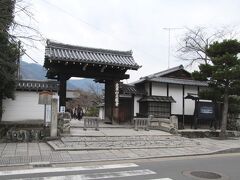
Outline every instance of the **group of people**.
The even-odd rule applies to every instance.
[[[72,118],[74,118],[80,120],[81,120],[84,114],[82,107],[79,105],[78,106],[74,108],[71,110],[71,114]]]

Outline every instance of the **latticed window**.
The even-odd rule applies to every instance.
[[[148,102],[148,115],[154,115],[154,117],[169,117],[171,112],[170,113],[171,109],[171,104],[168,102]]]
[[[154,115],[152,116],[156,117],[170,117],[171,111],[171,103],[169,102],[140,102],[140,114],[144,116]]]

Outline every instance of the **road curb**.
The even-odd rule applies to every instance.
[[[53,165],[60,164],[79,163],[99,162],[116,161],[133,160],[150,159],[154,159],[158,158],[158,159],[162,158],[187,157],[202,156],[206,155],[223,154],[227,154],[236,153],[240,152],[240,148],[231,148],[229,149],[221,150],[212,152],[204,153],[187,154],[181,155],[171,155],[153,156],[137,157],[122,158],[118,158],[94,159],[90,160],[70,161],[58,161],[52,162],[48,161],[47,163]],[[47,162],[45,161],[40,161],[38,162],[20,163],[12,164],[0,165],[0,167],[21,166],[32,166],[35,164],[42,164]]]

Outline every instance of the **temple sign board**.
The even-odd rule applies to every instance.
[[[48,91],[43,91],[39,93],[39,99],[38,104],[40,104],[44,105],[44,126],[46,126],[46,123],[51,121],[51,98],[52,100],[53,93]]]
[[[194,119],[193,121],[194,125],[194,128],[197,129],[199,122],[199,120],[206,121],[204,122],[209,121],[210,125],[211,123],[210,127],[214,124],[215,128],[216,126],[217,115],[216,113],[217,109],[216,107],[216,103],[213,102],[208,100],[209,101],[204,100],[200,100],[197,94],[193,94],[189,93],[185,98],[186,99],[191,99],[195,101]]]
[[[197,104],[197,112],[196,116],[198,119],[209,120],[214,119],[215,117],[215,104],[212,102],[204,102],[198,101]]]
[[[118,107],[119,105],[119,84],[120,83],[116,82],[115,87],[115,106]]]
[[[204,122],[208,121],[210,125],[210,128],[213,124],[216,128],[216,104],[213,102],[209,102],[199,101],[199,100],[195,102],[195,106],[194,121],[194,127],[196,130],[199,123],[199,120],[206,121]]]

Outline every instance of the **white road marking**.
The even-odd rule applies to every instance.
[[[54,168],[38,168],[22,170],[6,171],[0,171],[0,177],[3,176],[12,175],[16,175],[33,174],[40,173],[40,174],[44,173],[59,172],[74,172],[78,171],[95,170],[110,169],[125,168],[134,167],[138,167],[138,165],[133,163],[127,163],[123,164],[119,164],[103,165],[88,166],[74,167]]]
[[[101,173],[90,174],[74,175],[63,176],[45,177],[40,177],[32,178],[34,177],[28,178],[24,178],[24,180],[83,180],[100,179],[117,178],[125,177],[136,176],[140,176],[147,175],[156,174],[156,173],[150,170],[146,169],[142,170],[138,170],[126,171],[113,172]]]
[[[150,179],[153,180],[174,180],[170,178],[161,178],[159,179]]]

